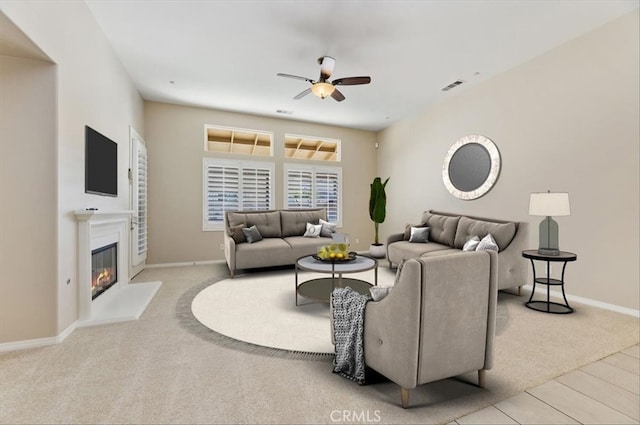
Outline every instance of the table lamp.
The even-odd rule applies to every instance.
[[[569,197],[567,192],[559,192],[553,193],[548,191],[541,193],[530,193],[529,215],[538,216],[545,216],[546,218],[541,221],[539,228],[539,246],[538,253],[545,255],[560,255],[559,247],[558,224],[551,216],[570,216],[570,210]]]

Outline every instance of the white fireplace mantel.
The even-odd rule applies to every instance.
[[[132,320],[137,320],[142,314],[160,286],[162,282],[151,282],[131,284],[129,280],[130,224],[134,211],[127,210],[117,211],[107,211],[88,209],[74,211],[78,224],[78,257],[79,261],[78,284],[79,326],[86,326]],[[91,294],[91,255],[93,250],[114,242],[118,242],[118,281],[112,286],[93,300]]]
[[[95,209],[81,209],[79,210],[75,210],[74,213],[78,221],[83,221],[117,219],[129,219],[134,215],[134,211],[130,210],[114,211],[106,211]]]

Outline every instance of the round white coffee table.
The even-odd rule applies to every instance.
[[[314,301],[329,302],[332,291],[336,288],[350,286],[353,290],[363,294],[368,294],[371,286],[377,286],[378,276],[378,262],[374,259],[361,255],[357,255],[354,261],[323,261],[317,260],[310,255],[299,258],[295,264],[295,283],[296,307],[298,304],[298,295]],[[299,283],[298,270],[305,270],[319,273],[330,274],[332,277],[310,279],[304,282]],[[349,274],[367,271],[374,270],[374,284],[359,279],[343,277],[343,274]]]

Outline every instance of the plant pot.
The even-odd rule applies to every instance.
[[[384,258],[386,255],[386,249],[384,244],[371,244],[369,250],[369,254],[371,257],[378,258]]]

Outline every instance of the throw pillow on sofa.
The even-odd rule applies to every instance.
[[[308,237],[317,238],[320,234],[323,225],[319,224],[315,225],[311,223],[307,223],[306,226],[306,231],[303,236]]]
[[[488,234],[491,234],[500,251],[506,249],[513,239],[516,233],[516,224],[512,222],[506,222],[502,223],[485,221],[477,219],[473,219],[466,217],[461,217],[458,224],[455,236],[454,247],[461,249],[468,238],[477,235],[481,238]]]
[[[259,231],[255,225],[251,226],[252,227],[242,229],[248,243],[254,243],[262,240],[263,238]]]
[[[480,242],[480,238],[476,235],[469,239],[464,245],[462,249],[462,251],[475,251]]]
[[[245,235],[243,231],[244,227],[245,229],[247,224],[244,223],[233,226],[228,227],[228,235],[233,239],[236,244],[244,243],[247,242],[246,236]]]
[[[425,224],[416,224],[414,225],[410,224],[406,224],[403,236],[403,240],[408,241],[410,240],[411,233],[411,229],[414,227],[420,228],[429,227]]]
[[[322,219],[319,219],[319,223],[321,226],[320,236],[327,237],[332,237],[332,233],[335,233],[335,230],[337,226],[337,224],[328,222]]]
[[[390,287],[373,286],[369,288],[369,290],[373,301],[379,301],[386,297],[391,291],[393,287],[389,286]]]
[[[429,235],[430,229],[429,227],[411,227],[411,232],[409,242],[414,243],[427,243]]]
[[[493,251],[498,252],[499,248],[492,235],[491,234],[487,234],[480,242],[476,248],[476,251]]]

